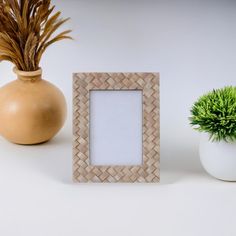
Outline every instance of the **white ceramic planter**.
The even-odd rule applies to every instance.
[[[228,143],[224,141],[219,142],[215,142],[209,141],[209,136],[205,134],[204,133],[201,137],[200,145],[199,150],[201,162],[204,168],[209,174],[218,179],[226,181],[236,181],[236,142],[232,143]]]

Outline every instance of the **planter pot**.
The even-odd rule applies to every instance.
[[[226,181],[236,181],[236,142],[232,143],[228,143],[224,141],[216,142],[209,141],[209,136],[205,134],[203,134],[201,138],[200,145],[199,149],[201,162],[205,170],[212,176],[218,179]]]
[[[0,135],[1,135],[8,140],[14,143],[19,144],[29,145],[43,143],[53,138],[62,127],[65,121],[66,115],[66,104],[64,96],[60,90],[50,83],[41,78],[42,73],[41,69],[33,72],[28,72],[20,71],[15,68],[14,71],[17,75],[18,79],[0,88]]]

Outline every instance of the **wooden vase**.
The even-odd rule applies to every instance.
[[[30,145],[42,143],[48,141],[54,137],[63,126],[66,118],[66,102],[64,96],[60,90],[52,84],[47,81],[42,79],[42,71],[41,69],[31,72],[20,71],[14,68],[14,71],[17,75],[18,79],[9,83],[0,89],[0,135],[12,142],[17,144]]]

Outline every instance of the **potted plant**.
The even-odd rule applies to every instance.
[[[60,12],[53,13],[55,6],[52,6],[50,0],[0,0],[0,61],[7,61],[11,62],[15,65],[14,70],[18,79],[0,88],[0,134],[11,142],[19,144],[38,144],[50,140],[61,128],[65,122],[66,114],[66,104],[65,99],[61,91],[53,85],[42,78],[42,70],[40,67],[40,61],[45,51],[51,44],[64,39],[72,39],[68,35],[71,31],[67,30],[55,35],[55,33],[68,19],[64,19],[60,18]]]
[[[202,165],[208,173],[216,178],[227,181],[236,181],[236,87],[231,87],[233,86],[215,90],[199,98],[197,102],[195,102],[191,110],[191,118],[190,116],[191,125],[197,130],[203,133],[200,144],[200,157]]]

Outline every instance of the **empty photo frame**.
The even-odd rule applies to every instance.
[[[74,112],[73,125],[73,132],[74,136],[73,145],[73,175],[74,181],[83,183],[90,182],[159,182],[160,145],[159,108],[159,73],[78,73],[74,74],[73,89]]]

